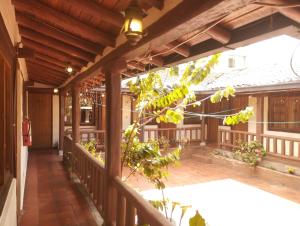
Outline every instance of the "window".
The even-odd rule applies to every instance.
[[[285,95],[275,96],[270,96],[269,99],[269,110],[268,121],[274,123],[269,123],[268,125],[269,130],[277,131],[292,132],[300,132],[300,94],[289,94]]]

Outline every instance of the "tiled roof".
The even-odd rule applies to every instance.
[[[265,86],[275,86],[295,82],[300,82],[300,77],[294,74],[289,64],[285,62],[286,63],[271,63],[263,65],[258,65],[241,69],[237,69],[223,73],[213,73],[208,76],[199,86],[193,88],[197,91],[206,91],[219,89],[224,88],[229,85],[237,89],[242,88],[247,88]],[[300,74],[300,66],[296,67],[296,71]]]

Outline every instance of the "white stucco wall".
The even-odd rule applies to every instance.
[[[52,110],[53,118],[53,137],[52,135],[53,143],[53,147],[56,148],[58,147],[59,137],[59,95],[53,95],[53,106]]]
[[[0,226],[17,226],[16,207],[16,181],[14,178],[12,182],[7,197],[7,199],[4,206],[2,214],[0,218]]]

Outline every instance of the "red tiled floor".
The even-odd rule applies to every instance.
[[[61,159],[55,151],[30,151],[29,156],[28,167],[26,183],[23,214],[21,220],[21,226],[92,226],[97,225],[92,216],[89,210],[89,207],[85,199],[76,186],[70,179],[66,171],[63,166]]]

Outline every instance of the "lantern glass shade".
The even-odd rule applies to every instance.
[[[70,65],[68,65],[65,70],[67,70],[65,71],[69,74],[72,74],[73,72],[73,67]]]
[[[143,13],[141,9],[137,7],[133,6],[132,6],[128,8],[125,13],[125,20],[123,30],[128,40],[133,44],[135,44],[142,38],[143,34]]]

